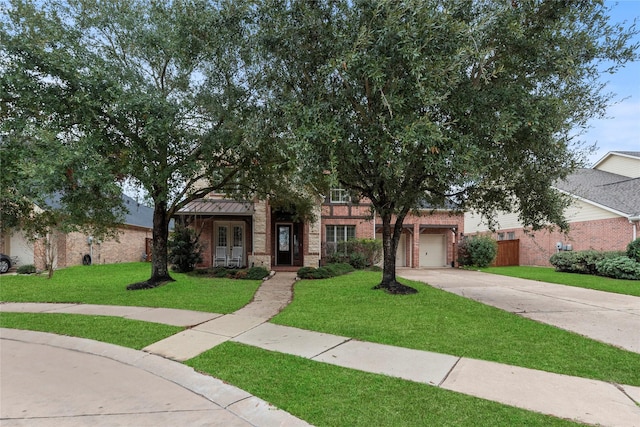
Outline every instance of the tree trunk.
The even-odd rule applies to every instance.
[[[168,266],[168,253],[167,248],[169,229],[169,219],[167,215],[167,206],[165,201],[158,202],[154,203],[153,224],[152,261],[152,269],[151,276],[147,281],[132,284],[127,286],[127,290],[147,289],[153,288],[175,280],[169,275]]]
[[[387,292],[393,294],[410,294],[418,292],[413,288],[400,284],[396,279],[396,256],[398,244],[402,230],[403,217],[398,217],[392,232],[391,223],[392,214],[381,214],[382,223],[383,247],[383,274],[381,283],[373,288],[376,289],[383,289]]]
[[[166,202],[155,203],[153,218],[153,223],[152,262],[152,272],[151,277],[148,282],[160,284],[167,282],[174,281],[170,276],[168,270],[168,238],[169,218],[167,218],[167,209]]]

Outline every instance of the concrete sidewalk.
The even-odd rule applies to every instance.
[[[349,338],[272,324],[265,322],[290,301],[295,274],[279,273],[273,279],[264,282],[253,301],[240,311],[227,315],[168,311],[164,312],[175,325],[177,319],[190,329],[147,347],[146,351],[168,358],[185,360],[224,341],[232,341],[354,369],[397,377],[412,381],[420,382],[538,412],[586,423],[607,426],[640,426],[640,387],[614,384],[478,360],[359,341]],[[88,312],[115,315],[121,309],[124,316],[133,318],[150,317],[160,320],[163,309],[98,306],[21,304],[1,304],[0,311]],[[443,276],[440,283],[466,280],[467,288],[480,287],[476,277],[462,272],[463,276]],[[616,304],[622,304],[618,311],[634,311],[633,302],[630,309],[625,301],[615,300],[606,304],[616,312]],[[432,270],[422,271],[425,278],[431,283]],[[588,292],[582,296],[589,300]],[[496,294],[501,287],[495,286]],[[405,277],[405,270],[399,274]]]

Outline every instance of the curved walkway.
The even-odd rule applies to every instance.
[[[235,313],[226,315],[153,308],[47,304],[1,304],[0,311],[58,312],[113,315],[190,327],[180,333],[147,347],[143,353],[125,349],[127,360],[145,360],[179,366],[179,379],[195,373],[188,368],[166,359],[186,360],[222,342],[229,340],[350,368],[416,381],[530,410],[586,423],[607,426],[640,426],[640,387],[614,384],[478,360],[359,341],[348,338],[266,323],[270,318],[287,305],[291,298],[295,273],[279,273],[270,280],[264,282],[251,303]],[[234,414],[235,404],[256,399],[259,403],[253,407],[266,409],[251,416],[240,415],[238,422],[247,422],[251,425],[273,425],[272,415],[285,418],[277,425],[296,425],[305,423],[288,414],[275,410],[260,400],[245,394],[240,400],[210,401]],[[448,270],[449,280],[462,281],[469,287],[481,284],[489,275],[470,275],[465,272],[456,275],[454,270]],[[6,340],[28,343],[39,333],[2,330],[3,347]],[[431,270],[412,271],[411,279],[429,282],[440,272]],[[6,390],[12,390],[11,386],[5,387],[3,374],[2,412],[3,426],[8,419],[5,413]],[[188,389],[203,396],[202,390],[216,389],[212,384],[200,389]],[[632,300],[632,307],[622,308],[634,312],[639,299]],[[86,342],[73,350],[86,352]],[[566,299],[567,287],[559,287],[565,293],[557,299]],[[65,337],[60,338],[80,342],[89,341]],[[107,354],[88,352],[95,355],[110,358]],[[409,277],[406,271],[399,271],[399,275]],[[174,375],[164,379],[176,382]],[[5,365],[6,359],[3,355],[1,364]],[[205,406],[204,411],[216,411]],[[48,342],[41,345],[53,345]]]

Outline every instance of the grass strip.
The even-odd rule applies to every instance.
[[[517,426],[574,426],[578,424],[552,417],[453,392],[427,385],[325,364],[294,356],[272,352],[235,343],[227,342],[186,362],[189,366],[235,385],[316,426]]]
[[[184,329],[174,326],[108,316],[97,316],[55,313],[10,313],[2,312],[0,316],[0,327],[55,333],[60,335],[64,335],[85,338],[118,345],[139,350],[153,343],[161,340]]]
[[[491,267],[480,269],[484,272],[501,275],[558,284],[629,295],[634,296],[640,296],[640,280],[628,280],[608,278],[599,276],[561,272],[556,272],[554,268],[523,266],[512,267]]]
[[[271,321],[275,323],[349,337],[360,340],[491,361],[575,376],[631,385],[640,385],[640,354],[613,347],[552,326],[536,322],[417,282],[402,281],[420,290],[417,294],[398,296],[370,289],[380,281],[380,273],[358,271],[349,275],[323,280],[300,281],[296,284],[293,302]]]
[[[176,281],[153,289],[136,291],[126,291],[126,285],[148,279],[150,275],[150,263],[124,263],[105,265],[78,266],[57,270],[52,279],[39,275],[1,276],[0,281],[0,300],[10,302],[46,302],[100,304],[134,306],[175,308],[226,314],[237,310],[245,305],[251,300],[261,281],[254,280],[215,279],[176,273],[170,273]]]

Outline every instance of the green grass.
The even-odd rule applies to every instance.
[[[294,356],[270,352],[236,343],[227,342],[186,362],[190,366],[235,385],[314,425],[321,426],[533,426],[574,426],[578,424],[552,417],[441,389],[432,386],[325,364]]]
[[[0,327],[47,332],[70,336],[85,338],[118,345],[139,350],[153,343],[179,332],[183,329],[179,327],[107,316],[95,316],[53,313],[44,314],[40,313],[8,313],[2,312],[0,316]]]
[[[420,290],[417,295],[395,296],[370,289],[380,281],[380,273],[357,272],[327,280],[297,282],[294,302],[273,320],[278,323],[375,342],[475,358],[625,384],[640,385],[640,355],[625,351],[415,282],[408,283]],[[187,363],[192,366],[240,387],[314,424],[323,426],[362,425],[540,426],[573,424],[569,422],[428,386],[379,375],[365,373],[226,342]],[[177,282],[147,291],[125,291],[126,284],[146,279],[149,274],[149,264],[136,264],[78,267],[57,271],[53,280],[34,276],[1,276],[0,281],[0,300],[32,302],[72,302],[180,308],[225,313],[235,311],[250,300],[259,282],[212,279],[173,274]],[[56,314],[1,313],[1,327],[39,330],[93,339],[139,349],[177,332],[180,328],[112,317]]]
[[[636,280],[631,280],[615,279],[597,276],[571,273],[557,272],[552,268],[542,267],[519,266],[517,267],[492,267],[480,269],[481,271],[489,273],[558,284],[604,291],[635,296],[640,296],[640,281]]]
[[[147,263],[125,263],[119,264],[84,266],[72,267],[56,271],[52,279],[36,275],[0,276],[0,300],[10,302],[42,302],[75,303],[175,308],[226,314],[237,310],[249,302],[261,282],[256,280],[213,279],[176,273],[171,274],[176,281],[156,288],[147,290],[127,291],[126,285],[149,279],[151,266]]]
[[[598,342],[558,328],[540,323],[415,282],[403,281],[420,290],[415,295],[396,296],[370,289],[380,281],[380,273],[360,272],[327,280],[301,281],[296,284],[293,302],[271,321],[275,323],[344,336],[361,340],[492,361],[564,374],[640,386],[640,355]]]

